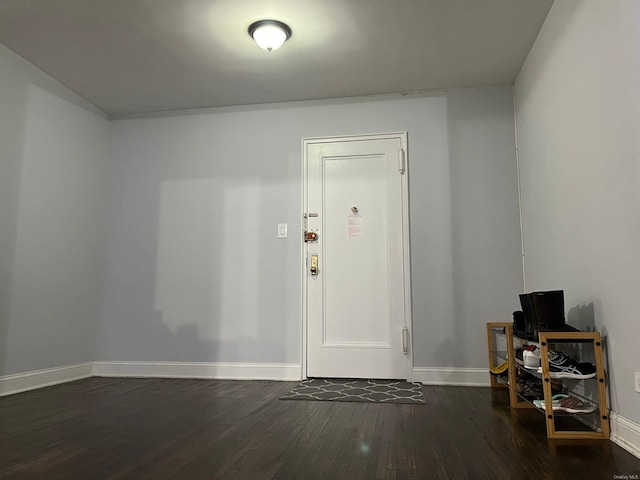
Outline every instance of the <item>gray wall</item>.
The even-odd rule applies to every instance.
[[[94,355],[96,317],[99,310],[101,268],[104,256],[102,248],[103,172],[108,152],[108,121],[97,110],[22,59],[0,45],[0,375],[16,373],[91,361]]]
[[[640,3],[626,0],[604,1],[564,0],[555,2],[540,34],[516,82],[518,139],[520,156],[526,282],[528,290],[561,288],[565,290],[565,300],[569,323],[581,329],[597,329],[607,337],[608,374],[613,410],[634,421],[640,421],[640,403],[634,389],[634,371],[640,371],[640,356],[637,341],[640,336],[636,298],[640,289],[640,249],[639,181],[640,151],[638,94],[640,58],[638,31],[640,20]]]
[[[512,94],[510,86],[475,90],[463,90],[420,97],[394,97],[382,100],[288,104],[192,112],[179,115],[113,121],[107,209],[107,255],[103,315],[98,326],[97,361],[195,361],[299,363],[301,344],[301,207],[301,137],[408,131],[415,366],[486,367],[485,321],[509,320],[522,287]],[[276,224],[289,223],[289,239],[276,239]]]

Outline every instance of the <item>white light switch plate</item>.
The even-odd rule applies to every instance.
[[[278,224],[277,237],[278,238],[287,238],[287,224]]]

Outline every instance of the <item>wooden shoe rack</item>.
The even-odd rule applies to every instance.
[[[508,376],[491,376],[491,388],[509,388],[510,407],[515,408],[535,408],[545,414],[548,438],[561,439],[608,439],[610,432],[602,338],[598,332],[565,331],[543,332],[539,333],[537,342],[519,338],[513,334],[512,322],[492,322],[487,324],[487,332],[490,369],[496,367],[504,362],[508,362]],[[552,409],[552,377],[549,370],[548,356],[549,350],[562,352],[591,363],[597,368],[595,377],[588,379],[560,379],[567,394],[596,409],[591,413],[572,414]],[[516,361],[516,348],[532,343],[539,348],[541,357],[541,372],[526,369]],[[531,382],[541,382],[545,408],[539,409],[533,405],[532,400],[519,394],[517,388],[519,376],[529,378]]]

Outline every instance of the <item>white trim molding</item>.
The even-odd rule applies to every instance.
[[[93,361],[81,364],[63,366],[21,373],[3,376],[0,377],[0,396],[4,396],[36,389],[49,386],[68,382],[93,376]]]
[[[640,458],[640,424],[637,423],[610,410],[610,421],[611,433],[610,437],[611,441],[615,443],[635,456]]]
[[[146,377],[224,379],[245,380],[263,380],[296,381],[301,380],[301,366],[297,364],[218,363],[196,362],[141,362],[99,361],[94,363],[93,375],[107,377]]]
[[[490,385],[488,369],[484,368],[463,368],[441,367],[413,367],[412,381],[422,383],[426,385],[472,386],[489,387]]]

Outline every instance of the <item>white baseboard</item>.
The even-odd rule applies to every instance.
[[[46,369],[22,373],[3,376],[0,377],[0,396],[4,396],[76,380],[91,377],[93,374],[93,362],[90,362],[81,364],[57,367]]]
[[[152,377],[175,378],[201,378],[247,380],[264,380],[297,381],[301,380],[301,366],[297,364],[258,364],[236,363],[211,363],[189,362],[94,362],[94,375],[108,377]]]
[[[620,415],[615,412],[610,412],[610,421],[611,433],[610,437],[611,441],[615,443],[640,459],[640,424],[637,423]]]
[[[479,386],[486,387],[490,386],[489,374],[487,368],[462,368],[440,367],[414,367],[412,373],[413,373],[412,380],[427,385],[442,385],[465,386]]]

